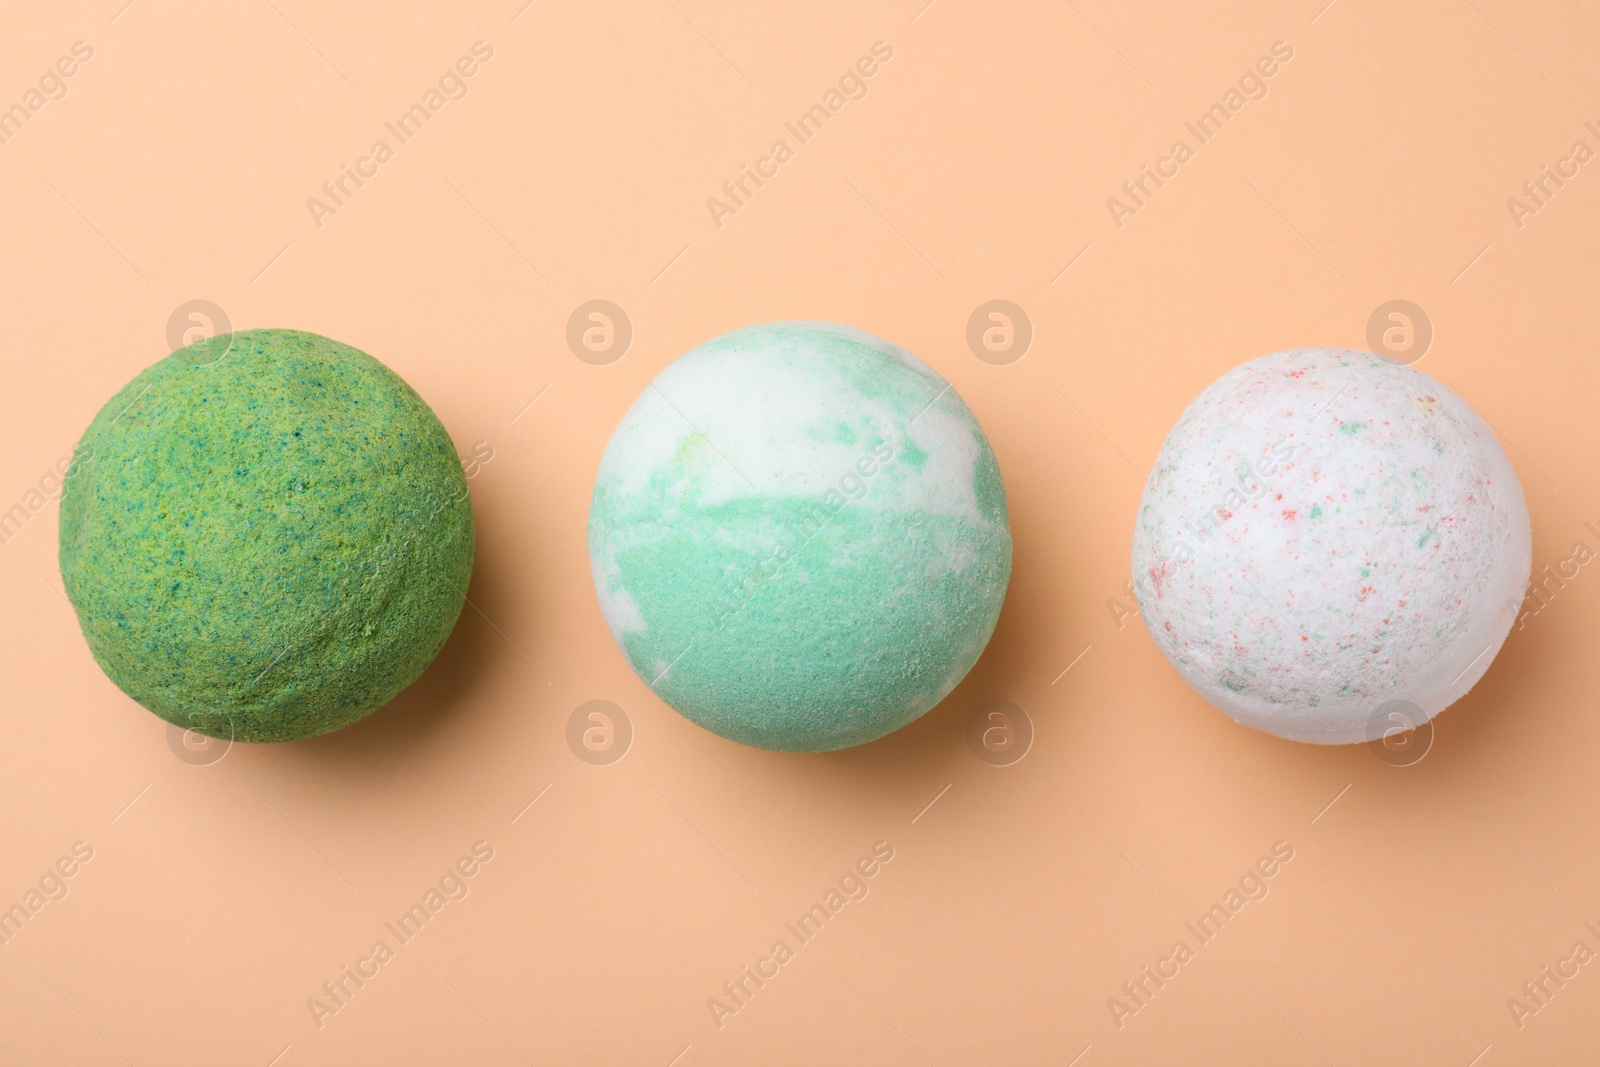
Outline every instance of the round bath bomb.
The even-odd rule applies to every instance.
[[[589,548],[600,605],[612,635],[639,676],[669,705],[704,728],[744,744],[784,751],[823,751],[861,744],[888,734],[922,715],[950,692],[974,664],[993,631],[1007,587],[1012,548],[1003,484],[994,454],[971,411],[941,376],[909,352],[857,329],[821,322],[779,322],[742,329],[707,342],[672,363],[645,389],[615,430],[600,464],[589,518]]]
[[[1215,381],[1185,410],[1163,446],[1141,502],[1131,550],[1138,608],[1166,658],[1201,696],[1240,723],[1292,740],[1325,743],[1371,741],[1396,725],[1382,710],[1408,701],[1407,719],[1430,718],[1468,691],[1486,671],[1515,618],[1531,569],[1530,520],[1519,482],[1491,429],[1461,398],[1425,374],[1366,352],[1315,347],[1288,351],[1246,362]]]
[[[466,485],[450,437],[426,403],[394,372],[355,348],[312,334],[285,330],[256,330],[211,338],[177,351],[140,373],[101,410],[85,433],[63,495],[59,546],[62,577],[91,650],[104,672],[129,696],[169,722],[210,736],[256,742],[305,738],[346,726],[386,703],[419,676],[443,646],[460,611],[473,562],[473,527]]]

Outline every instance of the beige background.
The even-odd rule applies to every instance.
[[[1209,380],[1246,358],[1308,343],[1363,347],[1372,310],[1401,297],[1425,309],[1436,335],[1419,367],[1461,391],[1501,432],[1531,505],[1536,570],[1600,543],[1593,412],[1600,165],[1590,163],[1519,229],[1505,202],[1600,123],[1594,6],[1485,0],[1204,5],[896,3],[351,3],[101,0],[7,8],[0,37],[0,107],[19,100],[79,40],[94,54],[0,151],[1,510],[21,503],[118,387],[168,351],[168,318],[188,300],[214,300],[237,327],[301,327],[359,346],[394,367],[434,405],[463,454],[493,452],[471,481],[479,535],[472,604],[422,681],[357,727],[312,742],[176,757],[163,724],[116,691],[93,664],[55,573],[56,508],[47,502],[1,548],[0,906],[16,903],[80,840],[94,855],[0,952],[0,1043],[6,1063],[145,1064],[1080,1064],[1556,1064],[1600,1057],[1600,965],[1587,966],[1519,1029],[1506,1001],[1600,925],[1594,627],[1600,584],[1585,566],[1512,636],[1482,684],[1444,716],[1422,762],[1390,767],[1367,748],[1298,746],[1235,726],[1188,691],[1132,616],[1116,621],[1140,481],[1179,411]],[[1014,581],[992,645],[964,685],[911,728],[859,750],[810,757],[750,751],[697,729],[655,700],[610,643],[592,592],[583,537],[590,482],[611,427],[657,369],[701,340],[756,321],[802,317],[848,322],[907,346],[945,373],[985,423],[1005,471],[1016,543]],[[1252,101],[1120,230],[1105,204],[1279,40],[1295,52]],[[720,1030],[706,1005],[880,839],[895,859]],[[880,39],[894,58],[721,229],[705,204]],[[494,859],[320,1029],[307,1004],[480,840]],[[1280,840],[1295,857],[1121,1029],[1107,1005]],[[1025,708],[1037,735],[1021,762],[996,768],[968,749],[968,717],[992,699]],[[622,360],[596,367],[567,349],[568,315],[596,297],[624,307],[635,336]],[[968,350],[967,318],[991,298],[1023,307],[1036,335],[1022,360],[997,367]],[[600,698],[624,708],[635,736],[620,763],[582,763],[565,742],[573,709]],[[404,146],[384,130],[480,39],[494,55]],[[395,155],[319,229],[306,202],[382,137]]]

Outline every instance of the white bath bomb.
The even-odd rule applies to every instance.
[[[1370,741],[1395,725],[1377,710],[1393,701],[1408,701],[1429,719],[1467,692],[1487,670],[1515,618],[1531,571],[1531,524],[1520,484],[1491,429],[1459,396],[1415,369],[1360,351],[1312,347],[1251,360],[1217,379],[1190,404],[1168,436],[1142,498],[1132,545],[1132,569],[1140,612],[1163,654],[1201,696],[1238,722],[1293,740],[1331,744]]]

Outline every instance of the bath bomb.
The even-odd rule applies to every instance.
[[[418,677],[441,649],[461,609],[473,562],[473,525],[465,480],[449,436],[426,403],[394,372],[355,348],[307,332],[256,330],[217,337],[183,348],[140,373],[101,410],[85,433],[62,498],[59,552],[63,580],[92,653],[109,678],[134,700],[173,724],[210,736],[247,741],[289,741],[339,729],[382,706]]]
[[[671,707],[708,730],[747,745],[786,751],[823,751],[866,743],[912,722],[945,697],[972,667],[993,632],[1008,583],[1012,548],[1003,482],[993,451],[970,409],[937,372],[905,350],[857,329],[823,322],[778,322],[742,329],[711,340],[671,363],[645,389],[615,430],[600,463],[589,519],[589,548],[600,606],[613,637],[638,675]]]
[[[1374,740],[1395,725],[1379,708],[1404,700],[1429,719],[1468,691],[1487,670],[1513,622],[1531,570],[1531,524],[1520,484],[1490,427],[1456,394],[1421,372],[1366,352],[1313,347],[1269,355],[1243,364],[1212,383],[1184,411],[1160,452],[1139,507],[1131,559],[1140,613],[1165,657],[1202,697],[1239,722],[1291,740],[1334,744]]]

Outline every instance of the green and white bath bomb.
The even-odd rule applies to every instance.
[[[390,369],[354,348],[308,332],[257,330],[212,338],[180,350],[141,372],[100,411],[85,433],[61,503],[60,558],[62,576],[91,651],[107,675],[128,695],[169,722],[206,735],[248,741],[287,741],[338,730],[383,705],[419,676],[444,645],[461,608],[473,563],[473,525],[465,480],[448,434],[425,402]]]
[[[1183,413],[1162,448],[1140,505],[1131,552],[1140,612],[1163,654],[1202,697],[1241,723],[1293,740],[1324,743],[1369,741],[1432,717],[1467,692],[1488,669],[1515,619],[1531,570],[1531,524],[1520,484],[1490,427],[1459,396],[1421,372],[1366,352],[1316,347],[1288,351],[1246,362],[1209,385]]]
[[[665,702],[699,725],[741,743],[774,750],[821,751],[863,744],[911,723],[945,697],[972,667],[993,631],[1007,587],[1012,549],[1003,483],[993,452],[971,411],[941,376],[909,352],[857,329],[821,322],[778,322],[742,329],[707,342],[672,363],[645,389],[615,430],[600,464],[589,520],[589,548],[601,608],[613,636],[637,673]]]

